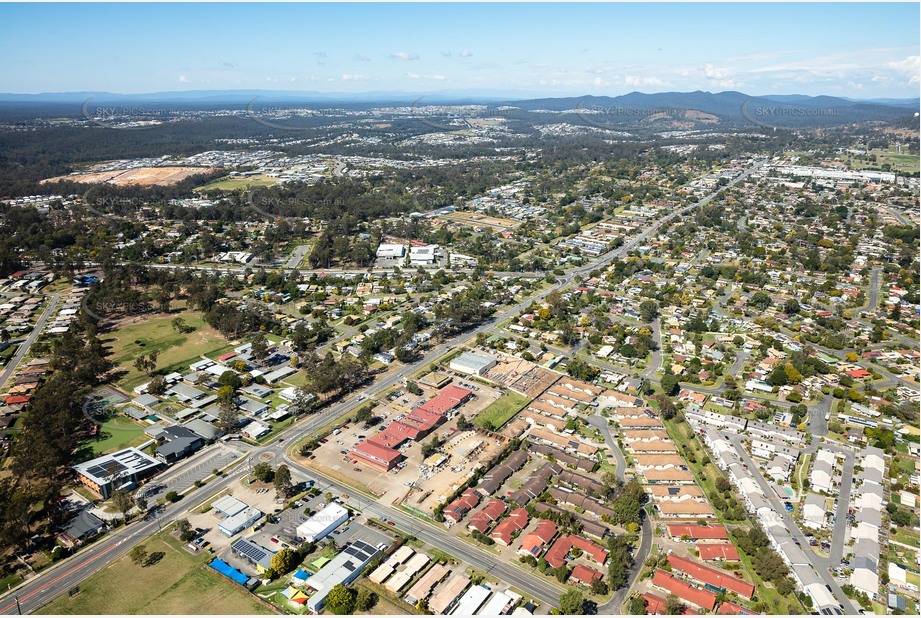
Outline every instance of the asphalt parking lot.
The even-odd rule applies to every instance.
[[[173,491],[179,493],[193,486],[196,482],[210,477],[213,469],[221,469],[242,457],[241,453],[222,446],[213,447],[211,451],[200,456],[195,460],[193,465],[185,469],[181,473],[170,475],[169,469],[159,478],[154,478],[146,487],[146,495],[149,503],[165,497],[168,492]]]

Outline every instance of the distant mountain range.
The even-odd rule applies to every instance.
[[[360,93],[331,93],[300,91],[251,90],[198,90],[136,94],[118,94],[102,92],[75,92],[28,94],[0,94],[0,107],[21,109],[31,107],[57,112],[66,106],[143,105],[157,107],[171,104],[184,109],[212,109],[224,106],[241,109],[257,101],[259,106],[274,103],[289,105],[302,104],[306,107],[337,106],[360,108],[389,105],[415,106],[479,104],[494,108],[517,108],[521,120],[538,120],[550,111],[555,116],[604,128],[622,128],[644,126],[655,129],[685,129],[727,125],[795,128],[831,126],[867,121],[903,121],[921,108],[921,100],[885,98],[862,100],[828,96],[788,95],[766,95],[754,96],[734,91],[712,93],[703,91],[648,93],[634,92],[614,97],[598,96],[524,98],[530,94],[521,93],[515,98],[489,91],[414,93],[384,91]]]

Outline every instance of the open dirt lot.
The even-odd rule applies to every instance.
[[[508,219],[503,219],[466,211],[460,211],[451,213],[438,218],[455,223],[459,223],[473,227],[480,227],[489,228],[494,231],[513,228],[517,226],[519,222]]]
[[[535,398],[552,385],[560,376],[556,373],[525,360],[503,355],[494,367],[488,370],[484,377],[496,383],[512,389],[531,399]]]
[[[139,168],[137,169],[86,173],[55,177],[43,180],[42,183],[51,183],[61,181],[77,182],[91,184],[99,184],[106,183],[121,186],[139,185],[143,186],[166,185],[174,185],[191,176],[202,174],[210,174],[216,170],[212,168],[177,166],[173,167]]]

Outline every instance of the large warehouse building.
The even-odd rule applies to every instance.
[[[405,246],[398,244],[392,244],[385,243],[380,244],[376,252],[376,256],[379,258],[401,258],[405,256],[406,249]]]
[[[302,540],[308,542],[314,542],[324,538],[349,519],[349,512],[339,504],[333,502],[301,524],[296,527],[296,536],[298,540]]]
[[[449,365],[450,369],[465,374],[480,376],[497,364],[497,360],[490,356],[469,352],[465,352],[451,361]]]

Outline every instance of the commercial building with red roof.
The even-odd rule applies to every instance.
[[[595,580],[603,579],[603,575],[599,572],[589,567],[580,564],[574,568],[570,576],[570,580],[579,583],[590,586]]]
[[[684,601],[688,602],[707,610],[711,611],[716,603],[716,595],[712,593],[692,586],[686,582],[663,570],[657,569],[652,580],[652,584],[669,592],[675,595]]]
[[[453,385],[449,385],[443,389],[432,399],[417,407],[424,410],[440,415],[444,415],[447,412],[457,407],[469,399],[472,396],[473,392]]]
[[[388,427],[370,438],[369,440],[381,446],[392,449],[396,449],[404,443],[408,441],[417,439],[419,435],[418,429],[397,421],[389,423]]]
[[[519,508],[510,512],[508,517],[497,525],[490,536],[497,543],[504,546],[508,546],[511,544],[513,535],[527,526],[529,522],[529,518],[528,511],[523,508]]]
[[[490,527],[505,511],[507,507],[504,501],[497,499],[493,499],[480,511],[473,515],[468,525],[468,529],[477,531],[485,534]]]
[[[733,592],[749,599],[754,594],[755,586],[720,570],[701,564],[674,554],[670,554],[667,560],[675,572],[682,573],[700,582],[716,588]]]
[[[608,552],[603,548],[595,543],[577,535],[570,534],[561,537],[555,542],[545,556],[545,559],[549,565],[557,569],[565,563],[571,549],[575,547],[581,550],[585,556],[593,560],[603,566],[607,560]]]
[[[711,525],[705,526],[685,524],[667,524],[668,534],[674,539],[681,539],[681,537],[687,537],[692,541],[704,540],[707,541],[728,541],[729,537],[726,528],[722,525]]]
[[[521,544],[518,554],[530,555],[536,558],[543,552],[543,548],[553,539],[557,532],[557,525],[551,521],[544,519],[538,520],[536,529],[532,532],[522,537]]]
[[[478,494],[472,489],[468,488],[455,500],[445,507],[443,514],[444,518],[453,523],[457,523],[463,519],[464,515],[479,504],[480,499]]]
[[[711,543],[707,544],[696,544],[701,559],[707,561],[715,560],[736,561],[741,560],[738,551],[734,545],[727,543]]]
[[[349,452],[349,456],[364,463],[382,471],[388,471],[398,464],[405,457],[398,451],[379,444],[367,438],[353,447]]]

